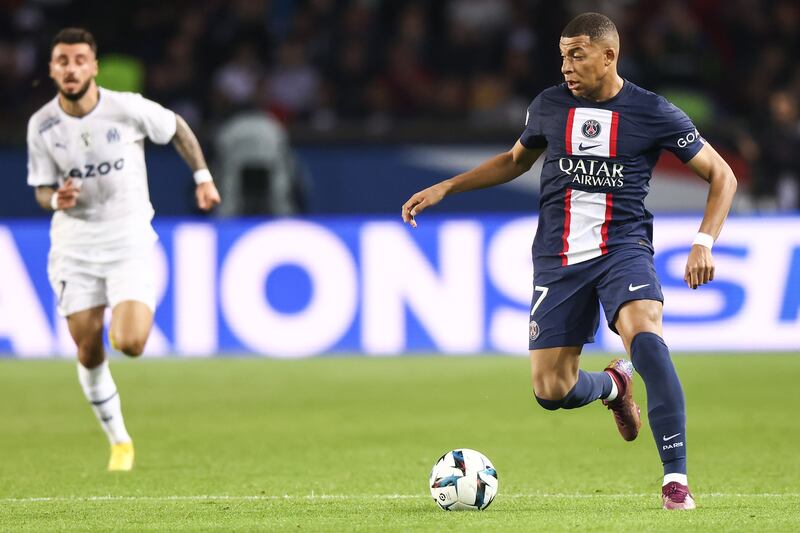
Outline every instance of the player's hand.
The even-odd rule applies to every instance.
[[[684,280],[691,289],[695,289],[699,286],[708,283],[714,279],[714,265],[711,250],[704,246],[698,245],[693,245],[689,254],[687,261]]]
[[[218,191],[213,181],[209,181],[197,185],[196,190],[197,205],[202,210],[207,211],[222,202]]]
[[[57,195],[57,206],[59,210],[69,209],[75,207],[77,203],[77,200],[80,194],[80,186],[81,184],[72,178],[68,178],[57,190],[55,194]]]
[[[415,228],[417,227],[415,216],[427,208],[437,204],[443,199],[446,193],[446,188],[443,183],[439,183],[416,193],[402,206],[401,215],[404,222],[409,224]]]

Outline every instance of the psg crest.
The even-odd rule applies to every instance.
[[[593,119],[590,119],[583,123],[581,131],[583,135],[587,138],[593,138],[597,137],[600,133],[601,129],[601,125],[598,121]]]
[[[529,328],[530,333],[529,333],[531,341],[535,340],[539,337],[540,329],[536,321],[530,321]]]

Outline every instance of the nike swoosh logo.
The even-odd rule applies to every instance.
[[[682,433],[678,433],[669,437],[663,436],[662,437],[663,441],[666,441],[664,442],[671,440],[676,437],[680,435]]]
[[[645,287],[649,286],[651,284],[636,285],[635,287],[633,284],[629,284],[628,290],[630,291],[628,292],[633,292]]]
[[[581,142],[579,145],[579,149],[580,151],[584,151],[600,146],[600,144],[590,145],[584,146]]]

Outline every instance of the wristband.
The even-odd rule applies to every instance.
[[[58,193],[54,191],[54,192],[51,197],[50,204],[51,207],[53,211],[57,211],[58,209]]]
[[[213,181],[210,171],[206,168],[195,171],[193,174],[194,180],[197,185],[204,183]]]
[[[710,235],[702,232],[698,232],[692,244],[695,245],[700,245],[705,247],[711,250],[713,246],[714,242],[714,238]]]

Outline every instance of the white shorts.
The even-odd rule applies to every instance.
[[[77,312],[100,306],[113,307],[120,302],[130,300],[142,302],[154,313],[156,304],[154,259],[152,247],[134,249],[125,259],[106,262],[92,262],[79,259],[51,250],[48,260],[48,275],[51,286],[56,296],[59,313],[63,316],[68,316]]]

